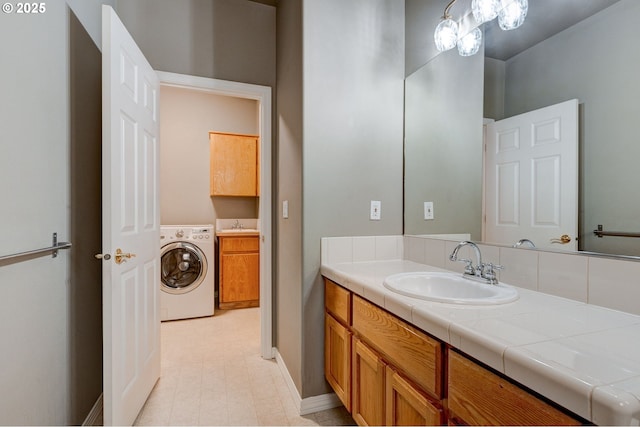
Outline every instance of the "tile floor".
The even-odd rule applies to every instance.
[[[165,322],[161,324],[162,355],[161,376],[134,425],[351,425],[356,424],[343,407],[336,408],[303,416],[299,415],[289,390],[275,360],[264,360],[259,355],[259,308],[232,310],[217,310],[214,317]]]

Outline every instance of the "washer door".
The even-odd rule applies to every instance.
[[[190,292],[197,288],[204,280],[207,270],[207,262],[206,257],[200,248],[188,242],[174,242],[164,246],[161,251],[161,289],[166,292],[173,294],[182,294]]]

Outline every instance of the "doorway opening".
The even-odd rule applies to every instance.
[[[255,101],[257,105],[258,134],[260,139],[260,171],[261,193],[258,199],[258,227],[260,231],[260,352],[261,358],[270,359],[274,357],[272,342],[272,261],[271,192],[271,176],[272,166],[271,162],[272,140],[271,133],[272,125],[271,87],[262,86],[165,72],[157,72],[160,81],[161,87],[183,89],[210,94]]]

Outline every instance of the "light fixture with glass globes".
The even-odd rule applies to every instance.
[[[471,56],[476,54],[479,50],[482,43],[482,31],[477,27],[459,39],[457,43],[458,52],[460,56]]]
[[[503,3],[506,3],[499,12],[498,17],[499,25],[501,29],[506,31],[515,29],[519,27],[524,23],[528,10],[528,0],[515,0],[507,1],[503,0]]]
[[[471,6],[473,15],[477,23],[481,24],[492,20],[498,16],[498,13],[501,8],[500,0],[472,0]]]
[[[453,20],[449,14],[450,9],[457,0],[452,0],[446,7],[441,21],[435,29],[434,38],[437,50],[443,52],[451,49],[456,46],[458,38],[458,23]]]
[[[471,0],[471,7],[474,18],[478,25],[498,18],[500,28],[505,31],[516,29],[522,25],[528,12],[528,0]],[[459,24],[449,16],[450,9],[457,0],[452,0],[446,7],[441,21],[435,29],[434,38],[437,50],[443,52],[457,46],[460,56],[470,56],[477,53],[482,43],[482,32],[477,26],[465,34],[461,34]]]

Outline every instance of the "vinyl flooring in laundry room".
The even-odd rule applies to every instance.
[[[165,322],[161,326],[161,376],[134,425],[245,425],[356,425],[349,413],[342,407],[300,416],[276,360],[264,360],[259,355],[260,347],[259,308],[231,310],[216,310],[214,317]]]

